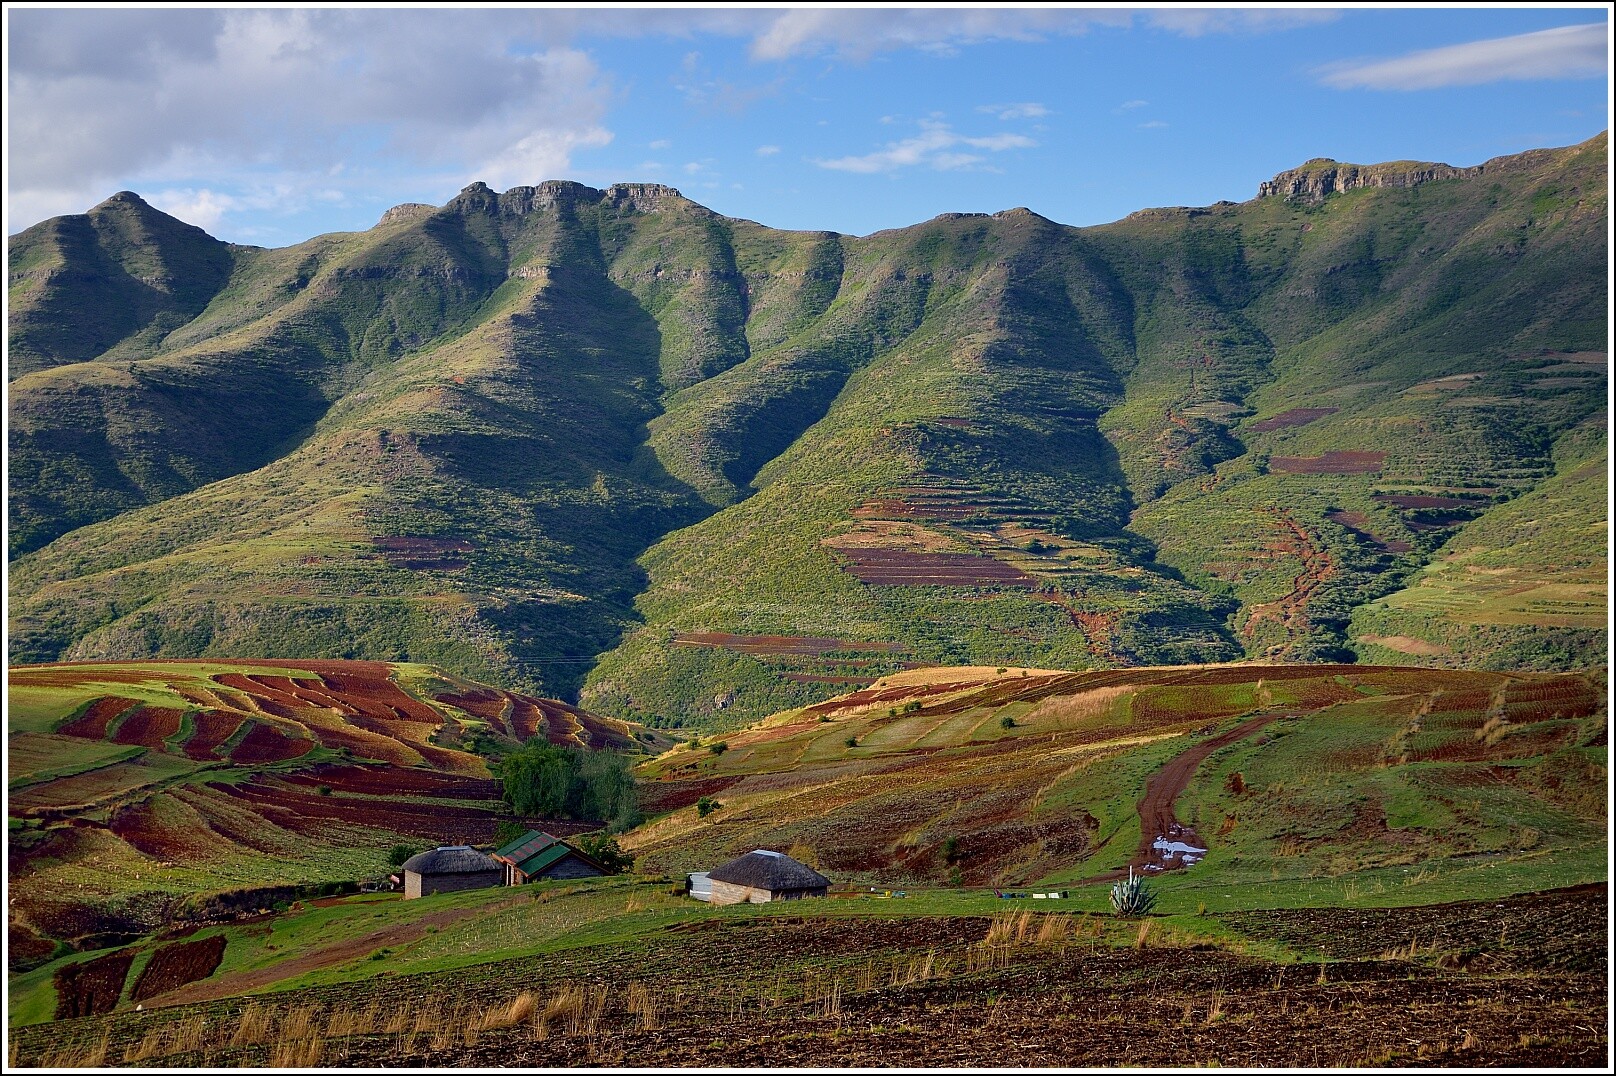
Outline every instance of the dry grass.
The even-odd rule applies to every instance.
[[[134,1063],[158,1058],[200,1052],[206,1040],[206,1022],[203,1016],[197,1014],[182,1020],[152,1028],[137,1042],[126,1048],[124,1058],[125,1063]]]
[[[641,982],[634,982],[629,987],[627,995],[627,1010],[638,1019],[639,1029],[643,1031],[656,1029],[659,1025],[659,1008],[656,996]]]
[[[482,1031],[511,1027],[530,1018],[538,1008],[537,997],[530,991],[523,991],[509,1002],[485,1013],[477,1024],[477,1030]]]
[[[44,1052],[37,1064],[39,1068],[77,1070],[101,1068],[108,1066],[109,1042],[110,1031],[104,1031],[99,1039],[87,1042],[77,1040],[65,1043],[53,1049]],[[13,1039],[8,1068],[14,1070],[21,1065],[17,1052],[17,1043]]]
[[[230,1042],[231,1046],[236,1047],[252,1045],[262,1042],[268,1037],[272,1022],[270,1011],[262,1005],[253,1001],[243,1010],[238,1018],[235,1030]]]
[[[597,1031],[609,992],[605,986],[596,987],[586,984],[568,983],[563,985],[549,1001],[539,1018],[535,1028],[535,1036],[541,1039],[548,1038],[553,1025],[559,1024],[564,1034],[571,1036],[581,1035],[592,1036]]]
[[[1104,718],[1113,712],[1117,699],[1134,694],[1138,689],[1137,685],[1101,686],[1072,695],[1057,695],[1045,699],[1025,716],[1026,723],[1055,728],[1074,726]]]

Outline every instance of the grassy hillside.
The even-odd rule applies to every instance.
[[[873,687],[678,748],[642,765],[647,813],[661,813],[626,839],[644,867],[677,873],[702,868],[756,847],[780,848],[847,881],[889,885],[1058,885],[1108,878],[1131,864],[1183,897],[1212,901],[1231,886],[1317,897],[1349,885],[1377,891],[1411,873],[1460,892],[1479,864],[1501,874],[1544,872],[1544,885],[1582,880],[1587,849],[1604,846],[1607,709],[1599,677],[1464,672],[1363,666],[1291,665],[1067,672],[1012,668],[922,670],[889,676]],[[1157,838],[1205,849],[1191,870],[1156,847]],[[1150,782],[1183,757],[1189,769],[1181,787],[1152,791]]]
[[[1148,210],[1104,228],[1069,229],[1025,210],[959,215],[865,237],[786,232],[721,217],[656,185],[469,187],[446,206],[392,212],[375,228],[272,251],[209,245],[127,195],[14,239],[24,344],[66,325],[73,302],[123,310],[87,343],[44,347],[11,385],[11,657],[15,661],[277,653],[422,662],[654,725],[737,726],[912,666],[970,663],[1094,668],[1241,658],[1580,668],[1603,661],[1602,631],[1524,602],[1501,635],[1414,600],[1454,539],[1536,493],[1583,519],[1562,555],[1528,551],[1517,567],[1556,601],[1604,601],[1589,586],[1605,563],[1594,488],[1563,471],[1605,419],[1605,138],[1580,146],[1501,159],[1453,178],[1304,199],[1272,197],[1196,210]],[[136,249],[174,268],[206,261],[160,308],[137,305],[96,258],[135,265]],[[105,222],[145,220],[139,245]],[[95,230],[94,254],[59,237]],[[65,279],[103,281],[81,296]]]
[[[990,1062],[1003,1054],[1057,1064],[1210,1058],[1222,1063],[1559,1061],[1591,1057],[1593,1014],[1603,1011],[1608,726],[1601,682],[1588,676],[1277,664],[1083,672],[991,667],[917,670],[716,739],[673,747],[639,767],[651,819],[624,841],[639,855],[635,875],[400,899],[392,893],[299,901],[270,914],[218,918],[55,958],[9,979],[14,1064],[363,1065],[391,1057],[471,1064],[720,1063],[733,1048],[790,1063]],[[759,846],[813,861],[834,881],[832,898],[716,908],[684,898],[681,875]],[[1105,895],[1119,866],[1143,870],[1160,901],[1142,920],[1113,919]],[[268,667],[174,684],[333,690],[344,684],[328,670],[319,683]],[[399,684],[479,710],[480,694],[431,686],[425,670],[398,669]],[[1136,1030],[1142,1017],[1162,1025],[1142,1048]]]
[[[179,914],[202,914],[209,905],[254,907],[280,898],[275,887],[372,879],[387,872],[386,851],[398,842],[489,841],[505,810],[484,756],[539,735],[558,745],[636,751],[659,749],[667,739],[557,702],[488,688],[422,665],[287,659],[256,662],[178,662],[52,665],[10,669],[6,712],[10,954],[14,965],[36,963],[58,944],[93,945],[98,935],[143,932]]]

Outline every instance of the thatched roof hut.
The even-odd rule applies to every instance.
[[[711,902],[715,904],[756,903],[825,895],[830,883],[829,879],[798,861],[778,852],[759,849],[746,854],[709,872],[707,878],[711,886]]]
[[[405,899],[413,899],[433,893],[483,888],[500,885],[504,879],[504,866],[493,858],[466,845],[439,846],[413,856],[402,865],[405,887]]]

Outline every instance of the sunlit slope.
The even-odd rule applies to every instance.
[[[1458,532],[1563,475],[1571,432],[1604,424],[1605,138],[1588,144],[1491,161],[1479,173],[1333,194],[1140,213],[1105,228],[1069,229],[1024,210],[945,217],[868,237],[776,230],[715,215],[665,187],[553,183],[496,194],[478,183],[443,207],[401,206],[368,232],[321,237],[285,250],[224,248],[229,264],[152,315],[131,315],[78,351],[57,347],[12,383],[12,660],[269,653],[423,661],[651,723],[735,726],[911,666],[967,662],[1076,668],[1225,660],[1394,660],[1363,635],[1430,639],[1395,660],[1566,668],[1603,661],[1603,634],[1519,610],[1508,640],[1446,628],[1434,606],[1407,604],[1395,631],[1354,615],[1411,583]],[[60,218],[13,240],[21,264],[74,256],[45,238],[113,213],[162,216],[122,195],[83,218]],[[1583,586],[1554,572],[1601,572],[1604,550],[1583,527],[1566,555],[1530,552],[1542,586]],[[17,341],[64,324],[74,291],[56,291],[11,329]],[[176,275],[184,225],[145,228]],[[1587,516],[1591,485],[1572,482],[1556,496]]]
[[[1556,884],[1604,866],[1584,853],[1601,845],[1605,820],[1607,711],[1597,677],[1319,665],[1154,668],[1078,673],[1016,668],[935,669],[896,674],[870,688],[679,748],[641,766],[647,812],[663,812],[627,837],[644,865],[672,872],[704,869],[755,847],[786,850],[844,880],[888,885],[1069,883],[1108,877],[1130,865],[1177,887],[1260,885],[1290,892],[1336,886],[1357,875],[1360,887],[1406,867],[1433,876],[1472,871],[1480,862]],[[1185,868],[1174,848],[1202,849]]]
[[[49,954],[54,943],[109,931],[154,929],[169,909],[198,905],[222,892],[336,880],[348,882],[385,873],[387,849],[397,842],[490,840],[503,806],[483,752],[538,737],[563,746],[634,751],[659,748],[669,741],[646,731],[557,702],[493,689],[422,665],[286,660],[47,665],[11,668],[7,696],[7,788],[11,950],[15,962]]]

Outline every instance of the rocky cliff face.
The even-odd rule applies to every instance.
[[[1463,178],[1481,174],[1484,166],[1461,168],[1439,163],[1419,162],[1398,162],[1369,166],[1342,164],[1326,157],[1311,160],[1299,168],[1285,171],[1259,186],[1258,198],[1279,197],[1316,203],[1331,194],[1367,187],[1406,188],[1437,180]]]

